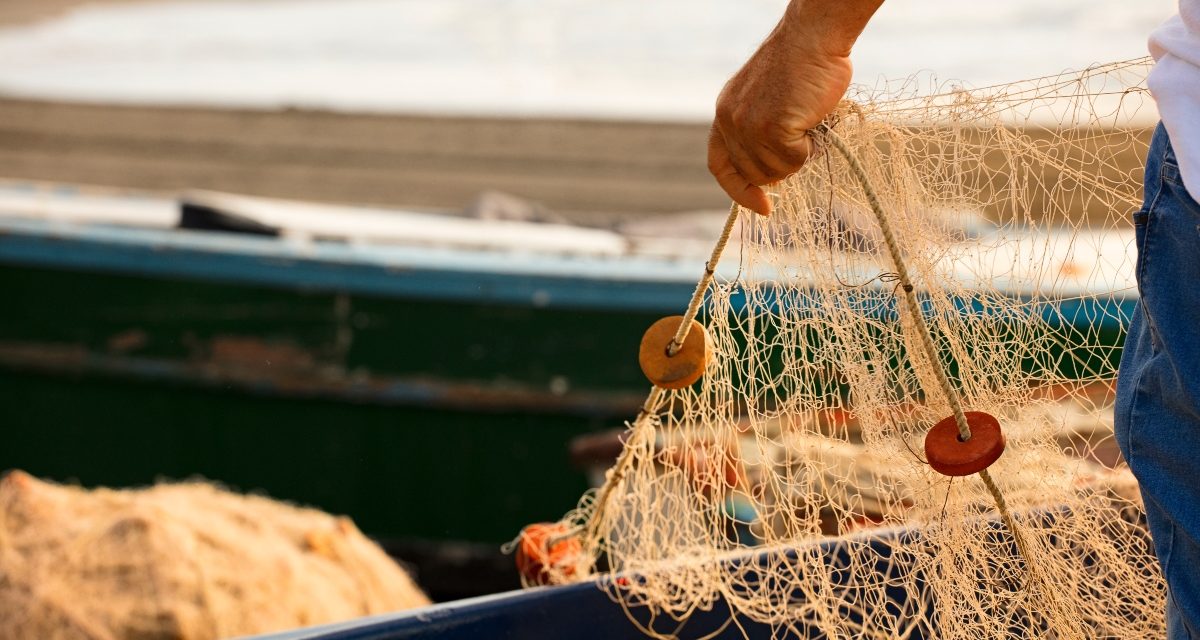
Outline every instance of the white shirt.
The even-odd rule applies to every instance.
[[[1169,135],[1178,161],[1181,175],[1190,195],[1200,199],[1200,0],[1179,0],[1179,14],[1158,27],[1149,37],[1149,49],[1156,62],[1146,82],[1157,104],[1160,116]]]

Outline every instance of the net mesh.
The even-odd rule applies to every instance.
[[[1155,113],[1143,85],[1150,61],[1136,60],[999,87],[920,92],[912,82],[878,91],[858,91],[832,115],[830,128],[860,162],[893,227],[937,361],[920,348],[921,337],[862,185],[829,145],[798,174],[774,188],[775,212],[770,218],[741,214],[700,315],[713,353],[700,383],[680,391],[656,391],[625,437],[625,451],[601,492],[590,494],[562,522],[579,536],[583,551],[545,568],[551,582],[581,581],[605,568],[628,577],[600,583],[623,605],[650,611],[659,621],[684,621],[696,610],[725,605],[742,619],[768,624],[779,636],[993,638],[1120,638],[1162,636],[1163,584],[1143,527],[1135,483],[1116,455],[1111,433],[1113,388],[1121,345],[1134,303],[1134,235],[1126,217],[1141,204],[1141,171]],[[924,434],[952,412],[951,400],[936,381],[940,367],[965,410],[989,412],[1003,424],[1007,450],[989,470],[1012,520],[1000,519],[998,501],[977,475],[953,478],[934,472],[925,459]],[[646,633],[670,636],[657,624]]]

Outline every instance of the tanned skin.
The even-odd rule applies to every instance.
[[[884,0],[792,0],[781,21],[747,63],[727,82],[718,99],[709,142],[708,168],[732,200],[763,215],[770,215],[771,203],[761,186],[775,183],[800,169],[812,152],[812,142],[808,133],[834,109],[851,83],[852,67],[849,57],[852,46]]]

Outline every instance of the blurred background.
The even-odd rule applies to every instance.
[[[497,549],[526,523],[559,518],[620,451],[612,431],[633,416],[647,388],[634,356],[644,327],[686,302],[728,205],[704,169],[707,126],[718,91],[780,18],[785,0],[0,0],[0,411],[0,467],[85,485],[133,486],[195,476],[350,516],[391,553],[416,567],[418,579],[436,600],[516,587],[516,576]],[[890,0],[864,34],[855,53],[856,83],[882,91],[888,78],[908,79],[912,91],[950,85],[979,87],[1144,56],[1147,33],[1175,10],[1173,0],[970,3],[957,0]]]

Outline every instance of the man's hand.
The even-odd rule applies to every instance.
[[[734,201],[763,215],[770,215],[771,203],[761,186],[777,182],[798,170],[812,153],[812,142],[807,132],[820,123],[836,106],[850,84],[852,69],[849,54],[852,43],[883,0],[794,0],[783,20],[742,69],[727,83],[719,97],[709,142],[708,167],[719,183]]]

